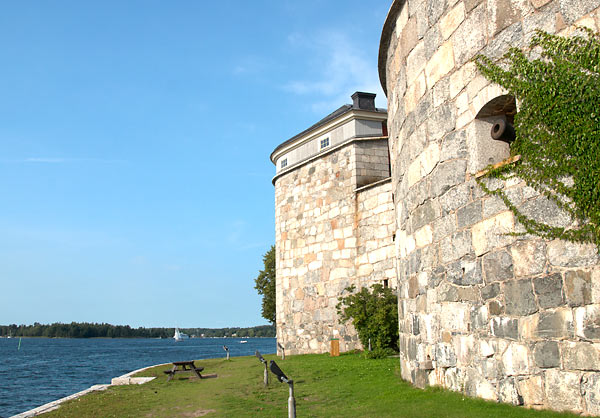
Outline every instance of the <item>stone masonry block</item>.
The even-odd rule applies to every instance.
[[[573,315],[570,309],[560,308],[554,311],[545,311],[540,313],[536,332],[536,336],[540,338],[565,338],[572,337],[574,332],[573,321]]]
[[[462,257],[467,254],[472,250],[471,235],[468,231],[459,231],[443,239],[440,243],[440,259],[445,263],[455,260]]]
[[[560,364],[560,357],[558,343],[555,341],[542,341],[535,344],[534,349],[534,360],[537,367],[543,368],[547,368],[558,367]]]
[[[548,254],[548,259],[551,264],[555,266],[574,267],[580,267],[587,266],[598,263],[598,253],[595,245],[591,244],[579,244],[557,239],[550,242],[549,241],[547,250]]]
[[[444,76],[450,72],[454,67],[454,59],[452,41],[448,41],[438,47],[436,51],[427,63],[425,68],[427,83],[430,89]]]
[[[591,415],[600,415],[600,373],[587,373],[583,375],[582,380],[581,386],[587,413]]]
[[[473,245],[476,255],[481,255],[497,247],[508,245],[513,242],[516,238],[508,234],[514,231],[514,214],[510,211],[506,211],[495,216],[495,217],[484,220],[474,225],[472,229]]]
[[[457,216],[458,228],[461,229],[465,227],[473,225],[478,222],[482,220],[482,208],[481,201],[477,200],[457,210]]]
[[[459,159],[438,164],[432,173],[431,184],[431,192],[432,196],[439,196],[444,194],[452,187],[465,181],[466,167],[467,163],[466,160]]]
[[[567,342],[562,344],[561,351],[562,351],[563,363],[564,369],[573,370],[600,371],[600,351],[596,345],[585,342]]]
[[[483,256],[483,268],[485,275],[485,283],[491,283],[499,281],[505,281],[512,278],[514,276],[513,271],[513,263],[511,255],[505,250],[500,250],[493,252],[491,252]]]
[[[456,29],[461,24],[465,17],[465,7],[464,2],[461,1],[449,12],[441,19],[439,24],[441,33],[444,39],[447,39]]]
[[[588,271],[576,270],[578,271],[570,271],[565,273],[565,289],[567,300],[570,306],[580,306],[590,304],[592,301],[592,296],[591,273]]]
[[[549,308],[558,307],[564,303],[562,276],[557,273],[555,274],[534,278],[533,283],[540,307],[543,308]]]
[[[549,407],[556,410],[570,410],[574,412],[578,412],[582,411],[583,405],[580,388],[581,377],[581,373],[563,371],[556,369],[550,369],[545,372],[545,385],[548,402]]]
[[[530,280],[515,280],[504,283],[504,293],[506,305],[506,313],[510,315],[515,315],[519,316],[530,315],[538,310],[535,300],[532,284]]]
[[[546,247],[544,241],[516,241],[511,247],[511,252],[513,260],[514,272],[517,277],[533,275],[541,273],[544,269],[546,262]]]

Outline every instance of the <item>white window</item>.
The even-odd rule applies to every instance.
[[[329,146],[329,139],[328,137],[323,139],[320,142],[320,149],[323,149]]]
[[[281,166],[280,164],[281,169],[285,168],[287,165],[287,158],[283,159],[281,162]]]

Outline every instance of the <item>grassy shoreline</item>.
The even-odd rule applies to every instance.
[[[400,379],[398,359],[365,360],[357,354],[348,354],[335,358],[322,354],[294,356],[276,360],[283,371],[294,380],[298,416],[389,417],[573,417],[578,415],[534,410],[465,397],[461,394],[436,388],[416,389]],[[46,417],[154,417],[287,416],[288,386],[277,382],[271,374],[269,386],[265,388],[263,384],[263,365],[253,357],[234,357],[229,361],[222,359],[198,360],[196,364],[205,367],[203,374],[218,374],[217,378],[200,380],[181,373],[169,383],[163,371],[169,369],[169,365],[155,366],[135,375],[137,377],[158,377],[145,385],[117,386],[67,402],[58,409],[41,416]],[[267,360],[276,359],[275,355],[266,355]]]

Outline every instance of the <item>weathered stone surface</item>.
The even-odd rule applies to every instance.
[[[416,45],[408,55],[406,59],[406,68],[407,84],[410,86],[416,79],[425,67],[426,61],[424,42],[421,42]]]
[[[497,215],[492,218],[484,220],[474,225],[472,229],[473,241],[473,245],[476,255],[481,255],[497,247],[508,245],[516,239],[508,233],[514,232],[514,216],[512,212],[507,211]]]
[[[463,2],[460,2],[440,20],[440,30],[442,35],[444,39],[447,39],[456,29],[461,24],[465,17],[465,6]]]
[[[534,352],[534,360],[537,367],[543,368],[547,368],[558,367],[560,364],[560,358],[558,344],[556,341],[542,341],[535,344],[533,354]]]
[[[543,405],[544,400],[543,376],[533,376],[532,377],[520,380],[518,383],[519,392],[521,395],[526,406],[533,405]]]
[[[441,209],[438,202],[434,200],[429,200],[423,204],[418,207],[412,214],[412,226],[413,230],[417,230],[424,226],[432,223],[435,219],[441,215]]]
[[[574,329],[573,328],[573,316],[571,310],[562,308],[555,311],[546,311],[540,313],[537,331],[537,336],[541,338],[563,338],[572,337]]]
[[[496,0],[493,2],[488,3],[488,7],[492,8],[490,15],[493,16],[493,28],[491,31],[494,35],[516,22],[521,18],[518,9],[514,8],[512,2],[509,0]]]
[[[502,362],[506,375],[510,376],[526,374],[530,373],[531,365],[529,350],[526,345],[514,342],[508,345],[508,347],[502,356]]]
[[[447,42],[440,46],[427,63],[425,68],[427,83],[429,88],[432,88],[438,80],[450,72],[454,67],[454,58],[452,44],[449,40]]]
[[[563,371],[555,369],[550,369],[545,372],[545,385],[548,404],[552,409],[559,410],[581,411],[583,406],[580,390],[580,384],[581,374],[572,372]]]
[[[395,17],[405,32],[389,45],[388,58],[387,81],[388,94],[394,81],[405,84],[403,62],[414,46],[402,51],[401,40],[406,36],[421,52],[426,62],[413,51],[414,83],[407,85],[407,96],[393,96],[388,103],[390,136],[397,228],[406,235],[399,240],[412,245],[399,245],[398,275],[403,284],[400,291],[401,335],[415,338],[411,343],[401,344],[402,375],[419,385],[438,384],[476,396],[539,408],[568,409],[588,413],[598,404],[597,388],[600,372],[588,370],[593,346],[600,349],[600,284],[599,259],[596,248],[542,239],[528,234],[514,236],[509,233],[525,231],[501,200],[485,195],[474,180],[474,174],[489,163],[496,163],[509,156],[509,146],[497,149],[488,146],[490,123],[474,117],[487,102],[506,93],[479,73],[470,59],[479,52],[495,60],[511,47],[523,47],[531,37],[533,28],[570,33],[560,13],[565,8],[580,20],[587,5],[573,4],[574,0],[445,0],[441,2],[414,0],[403,3],[410,13]],[[514,204],[536,219],[564,226],[572,222],[551,203],[519,179],[501,180],[483,180],[494,189],[502,188]],[[440,148],[434,162],[424,167],[421,155],[433,142]],[[454,359],[446,360],[434,350],[439,343],[453,348]],[[598,29],[600,16],[596,11],[580,23]],[[438,201],[434,213],[420,208],[430,201]],[[449,52],[447,46],[452,45],[452,59],[439,59]],[[415,297],[408,298],[410,281]],[[480,121],[484,129],[474,129]],[[578,344],[588,344],[578,351]]]
[[[522,316],[531,314],[537,311],[538,309],[536,304],[531,281],[527,280],[515,280],[504,283],[504,291],[506,306],[506,313],[510,315],[515,315]]]
[[[440,343],[435,345],[435,358],[438,366],[443,368],[452,367],[456,366],[457,360],[455,352],[453,346],[446,344]]]
[[[548,259],[551,264],[555,266],[576,267],[580,267],[587,266],[598,263],[598,254],[595,245],[591,244],[579,244],[561,240],[554,240],[548,243]]]
[[[538,222],[544,223],[553,227],[567,227],[572,221],[569,215],[558,207],[555,202],[545,197],[539,197],[539,198],[528,201],[518,209],[526,216]]]
[[[426,83],[425,74],[422,72],[420,72],[414,82],[409,84],[406,93],[404,97],[405,105],[405,110],[407,114],[414,111],[418,104],[420,99],[422,98],[426,91]]]
[[[440,257],[442,262],[446,263],[462,257],[467,254],[472,250],[471,239],[471,234],[467,231],[459,231],[440,241]]]
[[[573,370],[600,371],[600,352],[597,347],[592,344],[584,342],[569,342],[562,344],[562,349],[563,365],[565,369]]]
[[[447,0],[441,0],[433,2],[427,1],[426,6],[428,21],[429,25],[432,26],[435,24],[442,15],[446,9],[447,5]]]
[[[441,138],[455,127],[455,110],[451,103],[446,103],[441,105],[431,113],[427,121],[428,132],[430,141],[435,141]]]
[[[488,300],[496,297],[500,292],[500,285],[497,283],[494,283],[487,285],[481,289],[481,295],[484,300]]]
[[[506,28],[496,35],[483,50],[483,54],[493,59],[498,59],[512,47],[520,47],[524,45],[523,34],[523,26],[521,21],[519,21]]]
[[[504,313],[504,305],[499,301],[495,300],[488,303],[488,310],[491,315],[500,315]]]
[[[479,259],[472,257],[465,257],[447,266],[446,277],[449,282],[463,286],[467,286],[482,283],[482,278],[481,263]]]
[[[458,292],[458,288],[455,286],[445,282],[440,285],[438,292],[438,300],[441,302],[455,302],[459,301]]]
[[[469,184],[464,183],[452,188],[442,195],[439,199],[440,204],[442,209],[442,213],[445,215],[453,211],[462,206],[464,206],[469,202],[471,194]]]
[[[583,2],[578,0],[559,0],[560,8],[560,12],[563,17],[565,22],[567,25],[571,24],[577,20],[581,17],[593,10],[600,7],[600,0],[588,0]]]
[[[452,187],[465,181],[466,167],[466,160],[459,159],[438,164],[438,165],[432,174],[431,183],[431,192],[432,196],[439,196],[447,192]]]
[[[496,337],[517,340],[519,336],[518,327],[519,322],[517,319],[504,317],[494,317],[491,321],[491,330],[492,334]]]
[[[461,229],[467,226],[471,226],[478,222],[482,219],[482,214],[481,201],[477,200],[457,210],[457,216],[458,228]]]
[[[463,64],[470,59],[481,49],[485,46],[487,32],[486,27],[486,10],[485,5],[480,5],[468,15],[458,29],[454,32],[454,51],[455,59],[458,65]]]
[[[575,309],[576,335],[587,339],[600,340],[600,306],[596,305],[590,305]]]
[[[547,308],[558,307],[564,303],[564,298],[562,290],[563,285],[562,282],[562,278],[560,274],[553,274],[546,276],[538,277],[533,279],[533,283],[536,294],[538,298],[538,303],[541,308]]]
[[[466,134],[465,130],[459,130],[451,132],[443,138],[442,148],[441,153],[441,159],[442,161],[459,158],[467,158],[466,138]]]
[[[552,1],[553,0],[531,0],[532,4],[535,8],[539,8]]]
[[[517,388],[516,380],[513,378],[508,378],[500,381],[498,388],[498,397],[499,401],[516,405],[523,405],[523,398],[519,394]]]
[[[565,273],[565,291],[568,303],[571,306],[580,306],[590,304],[592,301],[591,273],[587,271],[578,270],[576,271],[570,271]]]
[[[513,263],[511,255],[505,250],[494,251],[483,256],[483,268],[485,275],[485,282],[490,283],[498,281],[505,281],[512,278],[514,276],[513,271]]]
[[[600,373],[587,373],[583,375],[582,380],[581,387],[585,404],[587,414],[594,415],[600,415]]]
[[[544,269],[546,262],[546,247],[543,241],[516,241],[511,247],[511,253],[513,260],[514,273],[518,277],[527,276],[541,273]]]

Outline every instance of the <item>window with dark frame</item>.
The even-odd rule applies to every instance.
[[[325,138],[320,141],[320,148],[322,149],[327,147],[328,145],[329,147],[329,137]]]
[[[283,169],[284,168],[287,166],[287,158],[286,158],[282,160],[281,163],[280,167]]]

